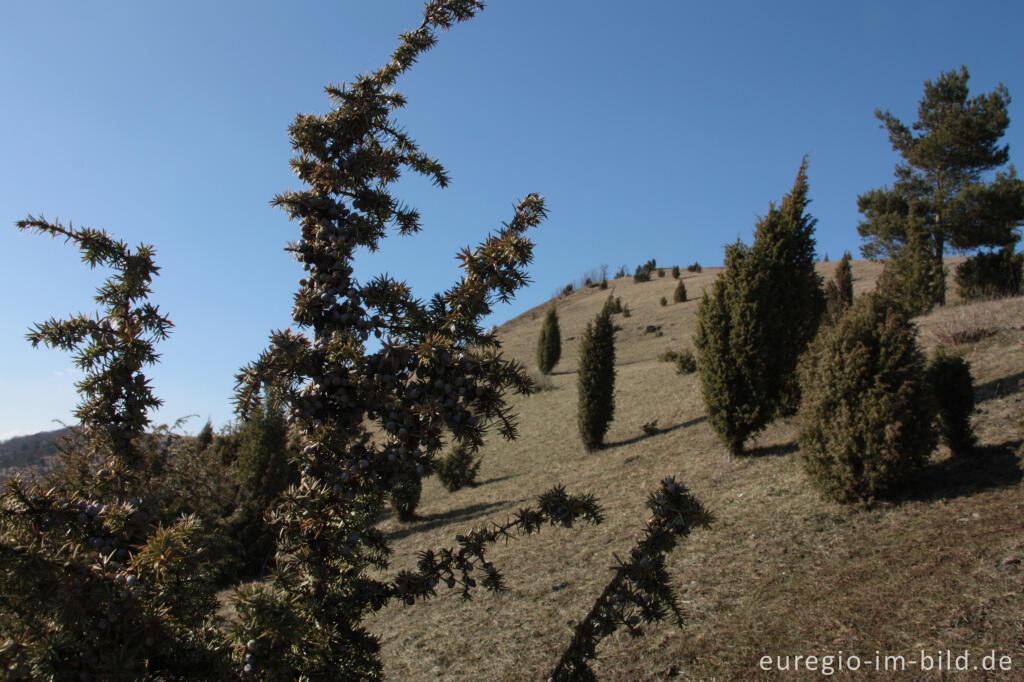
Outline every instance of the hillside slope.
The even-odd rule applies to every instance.
[[[67,433],[67,428],[37,433],[29,435],[13,437],[0,443],[0,482],[16,472],[27,471],[41,472],[50,469],[57,455],[56,443],[60,437]]]
[[[369,622],[380,638],[389,679],[543,680],[608,577],[616,555],[629,551],[646,517],[644,497],[668,474],[685,483],[718,518],[710,530],[697,532],[670,556],[670,569],[687,607],[686,628],[665,624],[650,628],[642,640],[616,635],[602,643],[596,668],[601,679],[753,679],[766,675],[756,666],[763,655],[903,654],[916,663],[922,650],[968,649],[978,659],[990,650],[1014,655],[1014,672],[994,672],[987,679],[1020,679],[1024,638],[1024,522],[1019,427],[1024,341],[1024,298],[947,307],[918,320],[923,343],[929,350],[962,337],[972,341],[954,346],[972,365],[979,400],[974,422],[982,445],[969,462],[952,461],[942,447],[907,500],[862,511],[820,500],[801,470],[792,425],[777,422],[760,435],[750,456],[731,461],[706,422],[696,375],[682,376],[656,357],[667,348],[691,348],[696,300],[720,270],[708,268],[701,273],[682,273],[691,301],[661,307],[660,297],[671,299],[676,282],[669,276],[638,284],[627,278],[611,281],[607,292],[591,287],[556,300],[565,346],[546,391],[514,401],[521,422],[521,438],[513,443],[491,441],[484,450],[480,486],[447,494],[433,478],[425,482],[419,522],[404,525],[389,517],[381,526],[393,539],[394,568],[412,567],[421,549],[451,546],[457,533],[505,517],[555,483],[597,495],[607,514],[603,525],[569,530],[551,529],[497,548],[492,559],[505,570],[509,591],[497,596],[482,593],[466,604],[446,591],[430,603],[386,608]],[[587,455],[576,432],[576,362],[580,333],[611,292],[633,311],[630,319],[618,315],[616,413],[603,451]],[[534,347],[543,317],[543,305],[499,327],[506,352],[533,368]],[[855,292],[872,289],[881,264],[853,262]],[[647,437],[641,425],[656,420],[661,432]],[[818,268],[828,278],[836,264],[827,262]],[[858,677],[837,672],[836,680]]]

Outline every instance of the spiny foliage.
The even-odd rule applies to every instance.
[[[798,415],[801,458],[808,475],[825,496],[842,501],[867,501],[898,493],[923,466],[936,444],[933,424],[935,409],[931,390],[925,374],[925,361],[916,341],[916,331],[904,313],[876,294],[861,297],[834,326],[824,326],[802,362],[800,378],[803,389],[803,401]]]
[[[986,95],[968,98],[968,69],[963,67],[958,71],[943,72],[934,82],[926,81],[918,109],[918,120],[909,127],[888,111],[876,110],[875,114],[887,131],[893,148],[904,158],[895,170],[896,180],[892,188],[876,189],[858,197],[858,207],[865,219],[857,229],[866,242],[861,251],[869,258],[887,253],[891,258],[909,239],[908,228],[914,224],[920,233],[920,249],[931,262],[931,270],[938,275],[947,242],[958,249],[975,249],[983,246],[1000,247],[1015,244],[1019,237],[1016,228],[1024,219],[1024,181],[1019,180],[1012,165],[987,182],[982,175],[1000,168],[1009,161],[1008,146],[998,144],[1009,124],[1009,93],[1002,84]],[[926,307],[945,302],[945,279],[937,276],[928,283]]]
[[[615,351],[614,342],[614,327],[607,307],[601,311],[593,322],[589,322],[581,340],[580,356],[578,374],[578,425],[584,447],[588,452],[603,448],[603,440],[614,414]]]
[[[813,229],[816,220],[806,213],[807,200],[806,158],[799,170],[792,192],[785,196],[780,207],[771,206],[768,215],[759,220],[752,248],[739,242],[726,247],[725,271],[714,283],[711,295],[705,293],[698,307],[695,341],[703,395],[710,422],[733,456],[743,453],[744,442],[776,417],[792,413],[800,398],[795,376],[797,360],[815,333],[825,306],[820,277],[815,274]]]
[[[436,31],[473,17],[483,4],[461,0],[435,0],[427,4],[421,27],[404,35],[390,63],[344,87],[326,88],[336,108],[326,115],[298,115],[290,131],[296,154],[291,166],[307,189],[281,194],[273,201],[301,225],[301,237],[288,248],[309,272],[296,295],[293,319],[301,331],[274,332],[269,349],[238,376],[237,405],[244,415],[265,385],[277,387],[292,408],[291,418],[304,444],[296,461],[301,477],[269,516],[278,533],[278,563],[269,580],[240,592],[234,602],[239,619],[233,630],[233,649],[243,672],[270,679],[303,677],[376,679],[381,675],[376,643],[360,624],[365,614],[395,599],[408,602],[432,596],[437,584],[455,585],[454,570],[466,591],[476,584],[469,574],[473,565],[485,565],[483,545],[510,534],[510,527],[471,536],[459,552],[424,561],[417,572],[387,577],[388,545],[375,524],[386,496],[397,487],[431,473],[444,436],[453,443],[479,446],[491,425],[509,439],[516,435],[516,423],[503,399],[507,391],[532,392],[532,383],[520,364],[504,359],[495,333],[482,331],[480,323],[495,301],[506,301],[527,281],[524,269],[533,254],[526,232],[545,217],[544,201],[533,193],[519,204],[511,221],[481,244],[458,254],[465,274],[455,286],[425,304],[415,299],[406,285],[385,276],[363,284],[352,278],[352,259],[357,248],[377,249],[389,225],[405,235],[420,229],[419,214],[396,199],[388,190],[406,169],[425,175],[443,187],[449,179],[439,162],[427,156],[390,117],[406,100],[393,89],[396,79],[436,42]],[[542,520],[568,525],[582,514],[593,516],[593,503],[573,502],[555,515],[526,511],[517,527],[535,529]],[[371,332],[381,343],[372,353],[363,346]],[[484,585],[497,589],[501,581],[487,576]]]
[[[1024,292],[1024,254],[1014,253],[1013,247],[1007,246],[994,253],[979,253],[960,264],[955,272],[955,279],[961,299],[968,300],[1018,295]]]
[[[105,266],[116,271],[100,288],[95,300],[104,307],[97,316],[79,315],[67,320],[51,320],[35,326],[28,340],[72,352],[87,376],[76,385],[82,398],[75,414],[79,420],[72,446],[84,453],[75,460],[80,467],[67,485],[45,489],[22,479],[9,479],[0,497],[0,641],[0,667],[10,679],[122,679],[219,677],[228,664],[214,627],[214,586],[207,557],[210,541],[196,516],[186,516],[167,526],[156,525],[150,504],[135,496],[145,490],[144,469],[153,439],[147,435],[148,411],[159,405],[142,370],[158,358],[154,344],[168,335],[172,323],[146,300],[157,269],[150,245],[133,250],[99,230],[79,229],[29,217],[17,226],[75,243],[90,267]]]
[[[662,481],[659,491],[648,496],[647,505],[651,512],[642,538],[631,551],[629,560],[618,565],[613,576],[589,612],[577,626],[570,645],[557,664],[549,679],[561,682],[598,679],[587,662],[596,658],[596,647],[600,640],[623,627],[633,637],[643,636],[642,625],[665,620],[670,614],[681,628],[684,623],[683,614],[666,567],[666,556],[682,538],[687,537],[694,528],[707,528],[713,519],[711,514],[680,484],[670,477]]]
[[[560,359],[561,351],[561,337],[557,314],[554,305],[547,310],[539,336],[536,353],[537,365],[542,374],[549,374]]]
[[[929,361],[926,369],[928,381],[936,402],[938,431],[941,441],[947,445],[954,454],[961,455],[969,453],[977,443],[971,422],[971,416],[975,403],[973,387],[973,379],[968,362],[960,356],[947,354],[940,350]]]
[[[674,265],[671,269],[671,273],[673,278],[678,279],[680,278],[681,270],[680,272],[680,267],[678,265]]]
[[[78,435],[84,437],[96,463],[116,485],[101,484],[98,490],[132,496],[144,491],[144,483],[138,479],[140,437],[148,424],[148,412],[163,404],[153,393],[143,368],[158,361],[155,344],[167,338],[173,323],[147,300],[152,280],[160,271],[153,261],[153,246],[141,245],[134,251],[100,230],[66,226],[30,217],[16,223],[18,228],[75,243],[89,267],[107,266],[116,272],[98,290],[94,300],[103,307],[103,313],[95,317],[81,314],[66,320],[51,319],[35,325],[27,337],[34,348],[41,344],[73,353],[75,365],[86,374],[75,386],[83,398],[73,414],[80,424]]]

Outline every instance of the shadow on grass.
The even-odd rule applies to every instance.
[[[491,483],[495,483],[511,479],[517,477],[517,475],[509,475],[499,477],[495,477],[482,481],[480,481],[468,487],[474,488],[486,485]]]
[[[750,458],[779,457],[791,454],[797,452],[799,448],[798,444],[794,442],[779,444],[771,446],[756,447],[746,451],[740,458]]]
[[[969,496],[986,490],[1016,486],[1024,479],[1024,474],[1021,470],[1017,450],[1023,441],[1015,440],[993,445],[978,446],[968,455],[950,457],[945,460],[928,465],[899,499],[906,500],[930,501]]]
[[[1021,380],[1024,379],[1024,371],[1013,374],[978,385],[975,389],[976,402],[982,402],[1009,395],[1016,394],[1021,392]]]
[[[386,535],[391,540],[396,540],[412,534],[457,522],[467,521],[479,517],[496,508],[508,506],[509,502],[495,502],[493,503],[482,503],[470,505],[462,508],[425,516],[418,516],[413,522],[405,524],[399,529]]]
[[[643,433],[632,438],[605,444],[604,449],[623,446],[633,444],[649,438],[692,426],[708,420],[706,416],[702,416],[667,428],[660,428],[650,433]]]

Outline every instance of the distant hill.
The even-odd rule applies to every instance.
[[[0,443],[0,479],[21,470],[29,470],[44,471],[50,468],[57,454],[56,442],[59,438],[67,433],[68,429],[63,428],[57,430],[41,432],[29,435],[15,437]]]

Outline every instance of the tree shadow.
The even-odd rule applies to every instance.
[[[669,427],[662,429],[658,429],[649,433],[643,433],[632,438],[605,444],[604,449],[623,446],[633,444],[649,438],[672,432],[681,429],[696,425],[707,420],[707,416],[703,416]]]
[[[1024,371],[1013,374],[981,384],[975,387],[975,392],[976,402],[982,402],[1009,395],[1015,394],[1021,392],[1021,380],[1024,379]]]
[[[791,454],[797,452],[799,448],[798,444],[794,442],[779,444],[771,446],[756,447],[744,452],[741,458],[754,458],[779,457]]]
[[[488,484],[495,483],[511,479],[517,477],[517,475],[510,475],[505,476],[493,477],[483,481],[480,481],[470,486],[474,488],[483,486]]]
[[[996,444],[976,447],[971,453],[960,456],[953,456],[945,460],[929,464],[914,480],[903,495],[895,496],[902,501],[932,501],[970,496],[982,491],[1019,485],[1024,478],[1017,453],[1022,441],[1014,440]]]
[[[512,501],[501,501],[503,502],[483,503],[474,504],[459,509],[455,509],[440,513],[423,516],[417,516],[415,520],[405,524],[400,528],[387,534],[388,539],[397,540],[413,534],[453,523],[474,519],[498,507],[505,507],[516,502]]]

